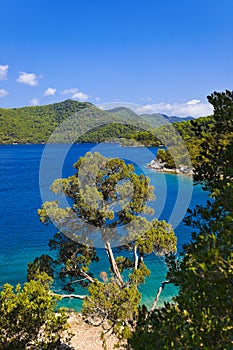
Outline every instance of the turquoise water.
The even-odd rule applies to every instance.
[[[175,231],[178,238],[178,250],[180,250],[183,243],[188,242],[190,238],[190,230],[181,221],[188,205],[191,207],[206,202],[207,194],[198,186],[193,187],[191,177],[157,173],[145,166],[153,159],[157,149],[151,148],[121,147],[115,144],[103,144],[99,145],[87,144],[80,145],[74,145],[69,149],[64,145],[51,145],[48,152],[44,153],[43,157],[51,167],[41,175],[40,170],[41,160],[45,145],[14,145],[0,146],[0,271],[0,286],[7,282],[13,284],[22,283],[26,280],[27,264],[38,256],[49,252],[48,241],[56,231],[56,227],[41,224],[37,215],[37,210],[42,204],[40,189],[41,185],[43,195],[49,195],[47,188],[56,177],[61,159],[66,154],[62,171],[63,176],[71,175],[74,171],[72,165],[79,157],[89,151],[97,151],[107,156],[124,158],[126,162],[134,162],[137,173],[143,173],[150,177],[151,183],[155,188],[156,200],[152,205],[155,210],[155,216],[168,220],[176,227]],[[161,283],[165,278],[166,269],[162,258],[151,255],[146,260],[151,271],[151,277],[141,289],[143,296],[142,301],[150,306]],[[96,271],[106,270],[107,262],[104,251],[100,250],[101,262],[91,267]],[[175,287],[168,285],[161,296],[160,303],[170,298],[176,292]],[[67,306],[79,310],[81,303],[76,300],[62,302]],[[54,287],[59,290],[59,283]],[[84,294],[81,288],[78,292]],[[189,196],[192,201],[189,203]]]

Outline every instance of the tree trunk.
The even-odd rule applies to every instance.
[[[114,274],[117,282],[120,287],[123,287],[124,285],[124,283],[121,275],[115,260],[112,250],[111,245],[109,241],[106,241],[105,244],[105,249],[107,253],[108,257],[111,267],[112,271]]]
[[[159,299],[160,295],[164,288],[166,284],[168,284],[172,282],[170,281],[166,281],[162,282],[162,283],[157,292],[157,294],[153,304],[150,310],[150,311],[154,311],[156,308],[157,303]]]
[[[135,266],[135,270],[139,269],[138,268],[138,258],[137,251],[137,247],[135,244],[134,249],[134,256]]]
[[[59,294],[59,295],[62,299],[69,298],[74,298],[83,300],[86,296],[87,295],[83,295],[69,294]]]
[[[81,272],[84,277],[92,283],[96,282],[95,281],[94,279],[81,269]]]

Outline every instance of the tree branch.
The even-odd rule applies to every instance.
[[[92,283],[96,282],[95,281],[94,279],[81,269],[80,271],[84,277]]]
[[[135,266],[135,270],[139,269],[138,268],[138,258],[137,251],[137,247],[135,244],[134,249],[134,256]]]
[[[152,306],[150,310],[150,312],[154,311],[156,308],[157,303],[159,299],[160,295],[164,288],[166,284],[168,284],[172,282],[170,281],[163,281],[157,292],[156,297]]]
[[[68,298],[74,298],[83,300],[86,296],[87,295],[83,295],[69,294],[55,294],[58,295],[63,299]]]
[[[124,285],[124,283],[121,275],[114,257],[112,250],[111,245],[109,241],[106,241],[105,244],[105,249],[107,253],[108,257],[111,267],[112,271],[114,274],[116,278],[117,282],[120,287],[123,287]]]

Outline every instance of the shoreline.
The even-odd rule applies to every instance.
[[[179,175],[193,176],[193,168],[190,168],[186,166],[183,166],[177,169],[178,168],[166,168],[166,164],[158,161],[157,160],[153,160],[145,166],[148,168],[149,168],[158,172]]]

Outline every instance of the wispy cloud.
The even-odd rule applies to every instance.
[[[17,82],[25,84],[31,86],[35,86],[39,84],[38,82],[38,78],[41,76],[37,76],[35,73],[31,73],[21,72],[20,71],[19,76],[17,79]]]
[[[60,92],[61,94],[68,95],[72,95],[79,91],[79,89],[77,88],[68,88],[70,89],[66,89]]]
[[[150,101],[153,99],[150,97],[144,97],[139,100],[141,101]]]
[[[0,65],[0,80],[6,80],[7,78],[8,71],[9,67],[8,65]]]
[[[184,116],[191,116],[196,117],[205,116],[209,115],[213,113],[213,110],[210,104],[206,103],[201,103],[200,100],[194,99],[183,103],[167,103],[163,102],[155,104],[148,104],[143,106],[137,107],[136,112],[140,114],[146,113],[150,114],[155,113],[160,113],[169,115]]]
[[[30,102],[31,105],[35,106],[39,105],[39,100],[37,98],[33,98]]]
[[[0,97],[4,97],[8,95],[8,91],[4,90],[5,89],[0,89]]]
[[[52,96],[56,94],[56,88],[47,88],[44,92],[44,96]]]

